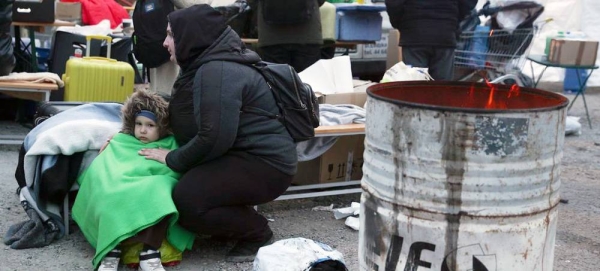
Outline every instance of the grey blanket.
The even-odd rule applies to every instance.
[[[365,123],[366,111],[361,107],[350,104],[319,104],[320,118],[320,126],[328,126],[357,123]],[[298,161],[308,161],[318,157],[324,153],[336,142],[338,137],[334,136],[329,137],[316,137],[310,140],[297,143]]]
[[[83,159],[74,170],[80,172],[91,163],[97,154],[99,149],[108,137],[119,131],[121,125],[120,114],[121,104],[105,103],[94,103],[78,106],[60,113],[42,122],[27,134],[22,147],[26,153],[20,162],[23,166],[20,170],[19,166],[15,175],[20,186],[19,195],[21,203],[30,219],[11,226],[4,236],[4,243],[14,249],[28,248],[45,246],[64,235],[65,231],[59,202],[50,201],[41,186],[41,182],[49,183],[49,179],[44,180],[43,176],[55,166],[59,155],[70,156],[84,151]],[[51,182],[56,185],[67,182],[66,174],[64,174]],[[24,176],[24,179],[19,180],[20,176]]]

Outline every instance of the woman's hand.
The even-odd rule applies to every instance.
[[[139,155],[143,156],[147,159],[153,160],[166,164],[166,156],[171,151],[167,149],[163,149],[157,148],[159,149],[141,149],[138,153],[140,154]]]

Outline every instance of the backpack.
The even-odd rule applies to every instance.
[[[280,25],[304,23],[313,17],[313,12],[316,8],[316,0],[260,0],[261,6],[261,10],[264,21],[268,24]]]
[[[166,37],[166,30],[168,23],[167,15],[174,11],[174,6],[170,0],[138,0],[135,6],[132,17],[134,28],[134,33],[132,37],[133,43],[133,51],[136,59],[148,68],[156,68],[170,60],[170,55],[168,51],[162,44]]]
[[[310,85],[303,83],[293,67],[287,64],[278,64],[261,61],[252,66],[258,70],[265,79],[274,96],[276,102],[280,110],[280,114],[275,116],[271,115],[266,116],[275,118],[282,122],[295,142],[305,141],[314,137],[314,128],[319,127],[319,105],[316,97]],[[266,115],[263,110],[252,110],[252,108],[242,108],[242,112],[256,113],[262,115]]]

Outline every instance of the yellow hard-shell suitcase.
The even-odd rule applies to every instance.
[[[86,50],[86,56],[82,58],[72,58],[67,61],[65,73],[61,76],[65,84],[65,90],[64,101],[91,102],[124,102],[134,89],[134,72],[133,68],[130,64],[112,59],[110,57],[112,38],[108,36],[93,36],[86,36],[87,44],[86,48],[90,48],[90,43],[91,39],[102,39],[107,41],[107,58],[101,57],[89,57],[89,50]]]

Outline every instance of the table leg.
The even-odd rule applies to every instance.
[[[29,37],[30,41],[31,61],[31,66],[32,72],[37,72],[38,70],[37,58],[35,40],[35,31],[34,27],[27,27]]]
[[[35,41],[34,27],[26,27],[29,33],[30,41],[29,45],[25,47],[21,37],[21,30],[20,26],[14,26],[15,42],[14,51],[15,59],[17,63],[14,70],[20,72],[37,72],[37,59]],[[30,52],[27,52],[28,47],[29,47]]]
[[[533,66],[533,61],[529,61],[530,63],[530,67],[532,79],[533,83],[534,83],[533,88],[536,88],[537,86],[537,81],[535,77]]]
[[[590,118],[588,110],[587,103],[585,97],[585,96],[582,92],[582,98],[584,102],[584,105],[585,109],[588,122],[590,129],[592,129],[591,119]]]
[[[542,71],[536,80],[534,73],[533,65],[533,61],[530,61],[530,65],[532,77],[534,84],[533,88],[537,88],[537,86],[543,76],[543,75],[548,67],[549,66],[544,66],[543,70]]]
[[[21,50],[21,42],[22,42],[21,38],[21,34],[20,27],[18,26],[14,26],[15,42],[15,47],[14,49],[16,53],[20,52]]]
[[[22,49],[22,43],[20,27],[18,26],[14,26],[15,43],[14,44],[14,51],[13,55],[15,56],[15,66],[14,70],[17,71],[23,71],[22,64],[20,64],[25,57],[25,53]]]
[[[583,81],[581,80],[581,76],[579,70],[581,69],[576,69],[577,77],[580,88],[575,97],[571,102],[567,109],[567,111],[569,111],[580,94],[581,94],[584,103],[584,107],[586,112],[586,115],[590,129],[592,129],[591,119],[590,118],[586,100],[584,92],[585,92],[585,87],[589,78],[590,78],[594,70],[592,69],[589,74],[585,77]]]

